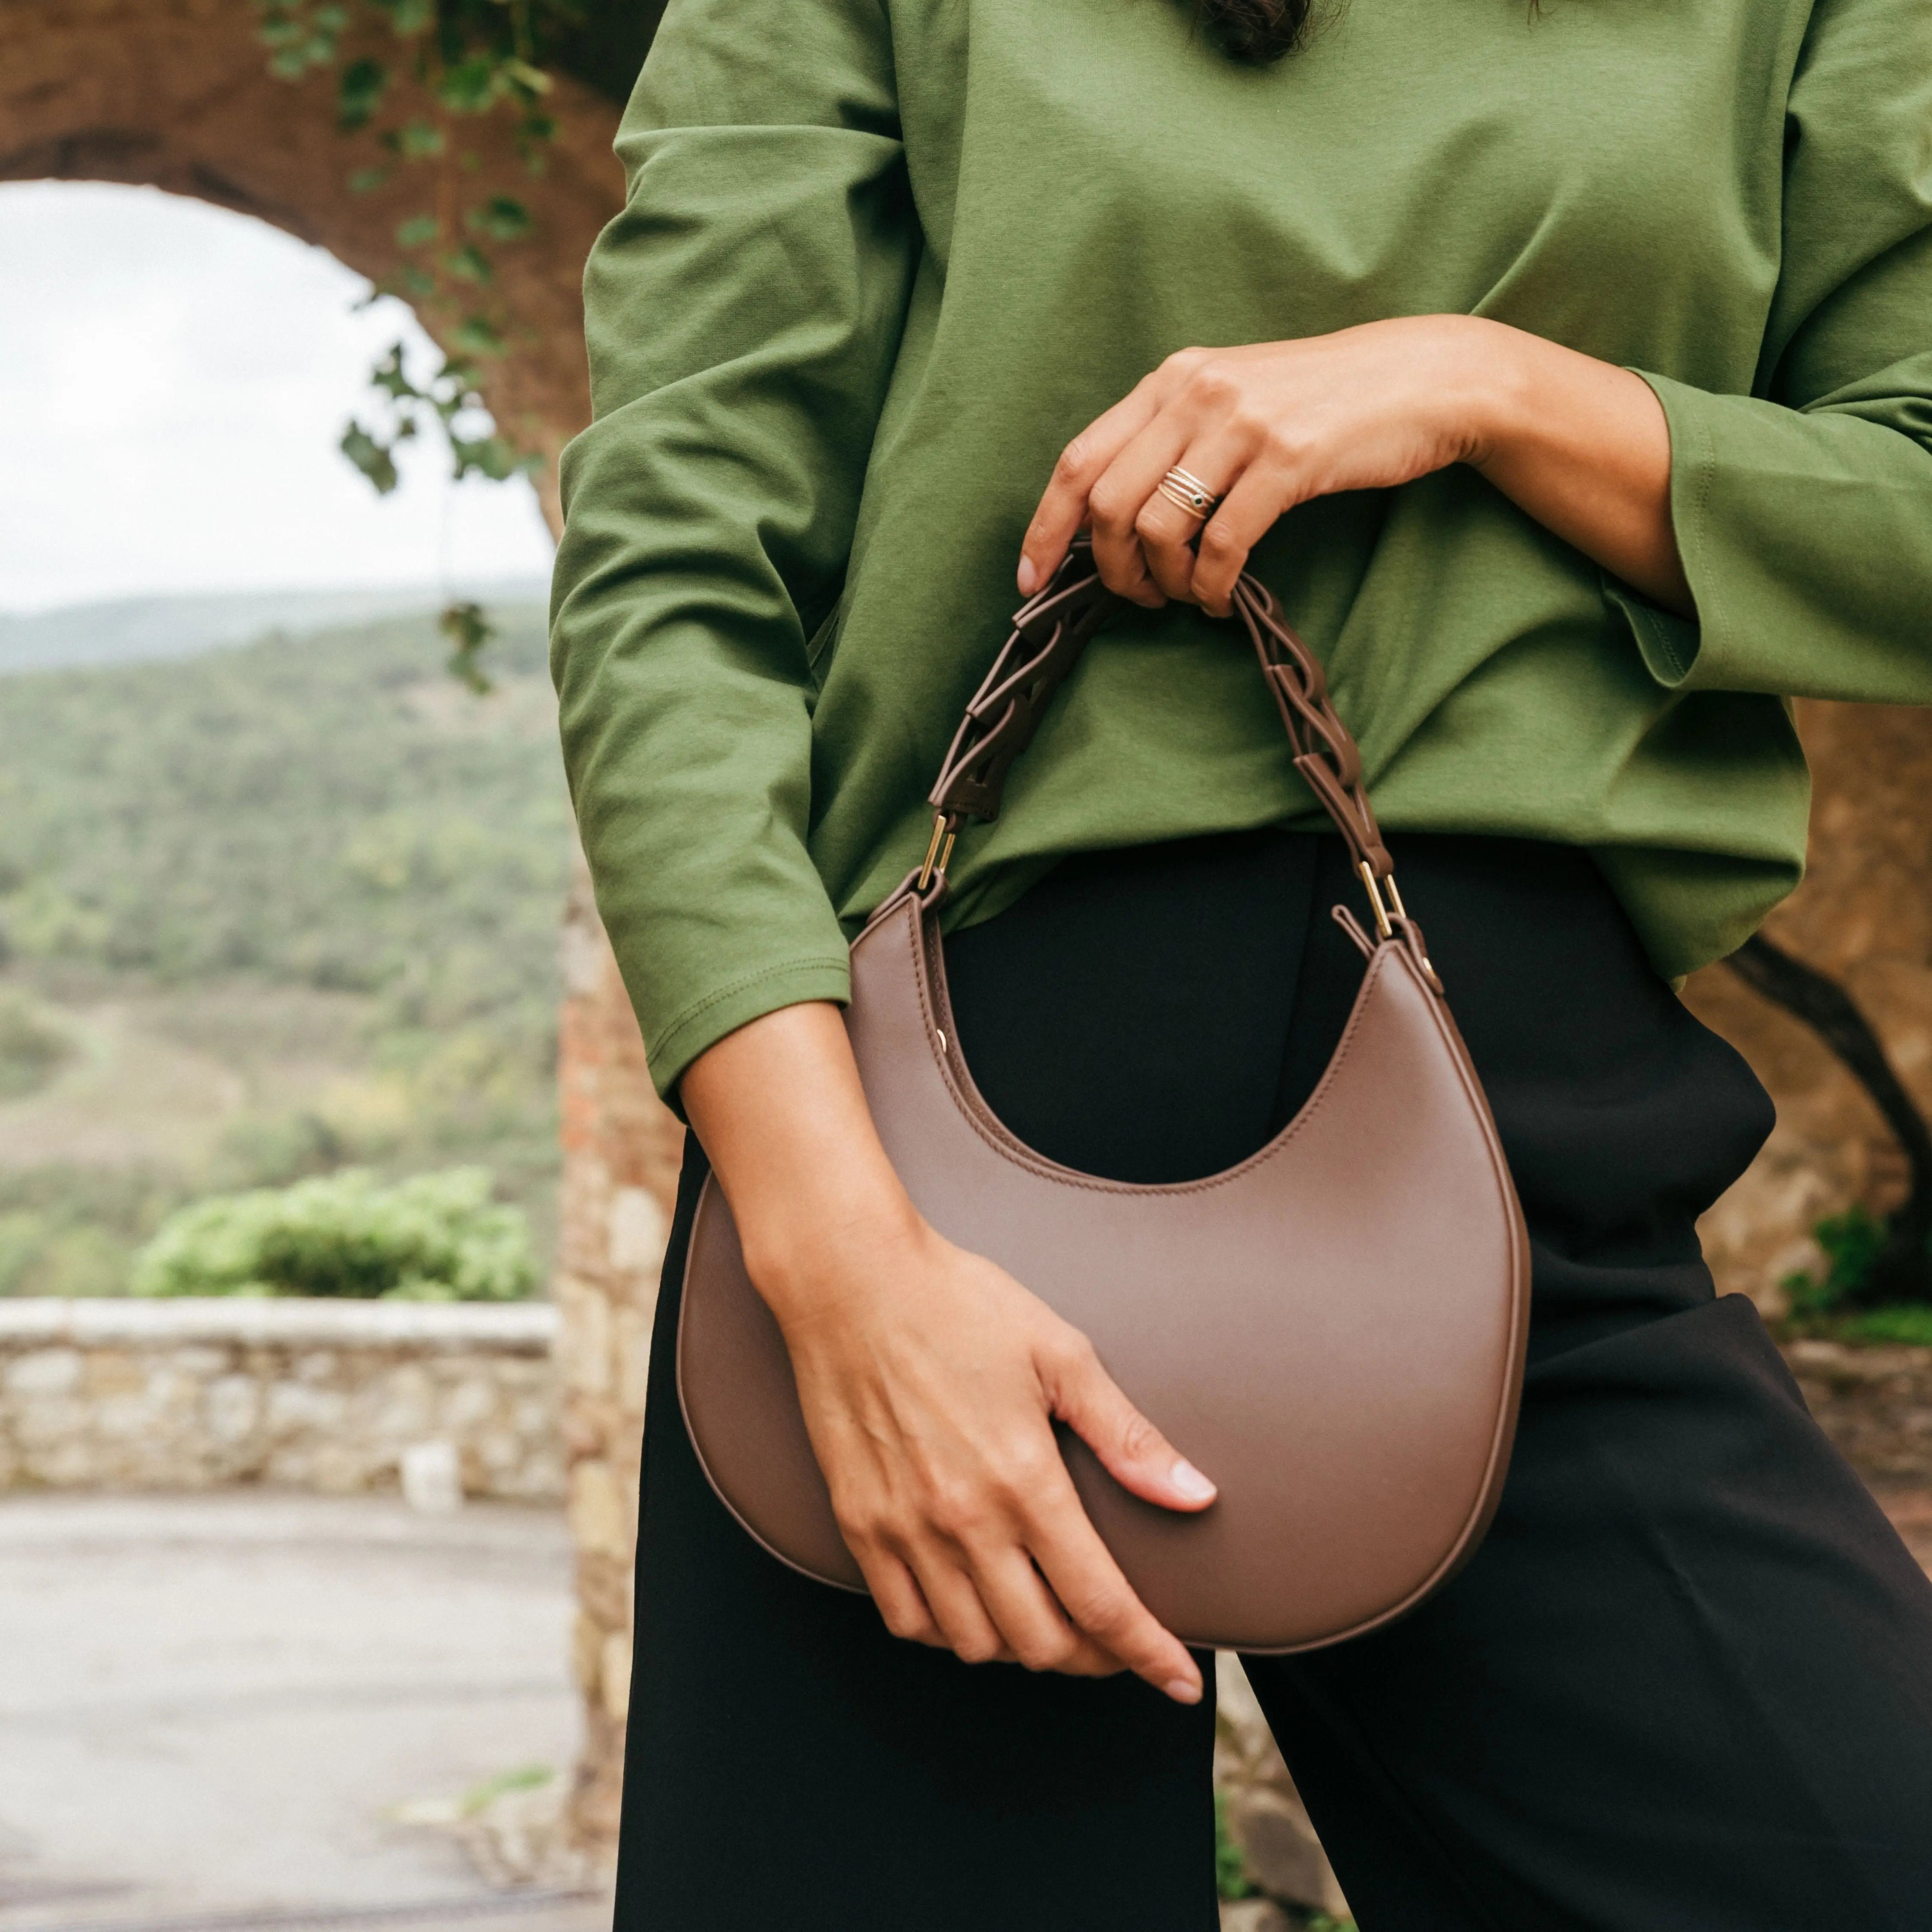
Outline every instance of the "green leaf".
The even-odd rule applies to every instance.
[[[487,257],[472,244],[466,244],[444,258],[443,267],[452,274],[479,285],[488,284],[492,279],[493,270]]]
[[[351,194],[360,196],[377,191],[386,184],[390,178],[390,170],[382,166],[356,170],[349,177],[348,185]]]
[[[466,220],[472,229],[496,242],[508,242],[520,238],[530,233],[535,224],[525,204],[508,195],[497,194],[470,213]]]
[[[398,278],[400,292],[417,300],[424,300],[434,295],[436,290],[435,278],[428,272],[413,264],[405,264]]]
[[[358,422],[352,420],[345,428],[338,447],[352,464],[368,479],[380,495],[390,494],[396,488],[400,478],[388,448],[382,444]]]
[[[404,370],[404,346],[400,341],[394,344],[385,356],[372,369],[369,380],[372,386],[384,391],[394,400],[418,398],[420,393],[410,380]]]
[[[495,633],[481,606],[472,602],[450,603],[438,616],[438,628],[453,646],[446,668],[478,695],[488,694],[494,687],[478,662],[478,656]]]
[[[412,38],[434,22],[436,14],[435,0],[373,0],[374,3],[389,15],[392,29],[400,37]]]
[[[491,481],[502,482],[517,474],[522,466],[512,446],[499,436],[466,440],[452,434],[449,439],[454,462],[454,477],[458,481],[472,473],[480,473]]]
[[[1223,1900],[1237,1900],[1249,1896],[1254,1888],[1246,1874],[1244,1856],[1227,1826],[1224,1794],[1216,1790],[1214,1797],[1215,1873],[1217,1896]]]
[[[338,88],[338,125],[346,132],[365,126],[376,112],[388,81],[388,70],[380,63],[367,58],[352,62],[340,75]]]
[[[399,225],[394,232],[398,244],[405,248],[419,248],[434,242],[440,233],[440,224],[436,217],[430,213],[412,217]]]
[[[432,122],[417,120],[392,133],[389,142],[394,150],[408,159],[428,158],[442,154],[446,143],[443,131]]]
[[[501,335],[487,319],[479,315],[472,315],[466,318],[452,333],[452,340],[455,346],[472,355],[490,357],[501,356],[506,346]]]
[[[436,96],[453,110],[460,112],[479,112],[490,106],[501,90],[502,65],[497,59],[487,54],[474,56],[448,68],[436,84]]]

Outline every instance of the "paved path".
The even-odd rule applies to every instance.
[[[458,1796],[488,1779],[532,1763],[568,1769],[577,1747],[577,1699],[565,1672],[570,1603],[568,1543],[560,1516],[548,1510],[473,1504],[451,1518],[424,1518],[389,1502],[230,1493],[200,1498],[33,1497],[0,1499],[0,1932],[608,1932],[603,1903],[490,1892],[448,1835],[394,1821],[398,1804]],[[1910,1490],[1882,1498],[1920,1558],[1932,1565],[1932,1492]]]
[[[458,1796],[489,1778],[534,1763],[567,1773],[577,1748],[577,1696],[566,1672],[571,1606],[568,1536],[556,1512],[485,1504],[430,1519],[392,1502],[229,1493],[193,1498],[34,1496],[0,1500],[0,1932],[224,1922],[240,1928],[304,1922],[529,1932],[592,1932],[608,1918],[594,1901],[539,1902],[488,1890],[448,1834],[394,1821],[397,1805]]]

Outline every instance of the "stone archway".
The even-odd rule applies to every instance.
[[[11,0],[0,90],[0,178],[110,181],[158,187],[250,214],[320,246],[374,281],[398,268],[397,226],[421,202],[422,177],[359,196],[347,184],[357,158],[337,128],[331,76],[291,84],[270,74],[252,0]],[[631,1587],[645,1351],[682,1132],[652,1092],[634,1019],[581,880],[564,932],[562,1235],[556,1291],[563,1314],[564,1418],[579,1608],[573,1655],[586,1708],[584,1742],[572,1795],[571,1821],[577,1841],[601,1862],[614,1846],[629,1667]],[[530,238],[496,252],[496,286],[528,334],[486,376],[487,400],[507,434],[544,458],[538,493],[554,534],[560,525],[555,458],[589,412],[580,290],[583,262],[597,231],[622,203],[622,177],[610,149],[620,105],[656,16],[648,3],[622,20],[598,8],[569,47],[549,103],[559,125],[540,177],[521,170],[508,125],[494,116],[464,122],[461,133],[490,178],[508,180],[535,218]]]
[[[0,74],[0,181],[34,178],[109,181],[156,186],[254,216],[324,248],[374,281],[402,266],[394,232],[423,198],[424,175],[400,172],[385,187],[358,195],[348,184],[357,157],[337,128],[332,77],[320,73],[292,83],[271,76],[252,0],[10,0],[4,74]],[[498,250],[497,286],[529,337],[489,373],[489,400],[508,431],[546,460],[539,490],[554,529],[557,521],[554,460],[588,412],[580,286],[583,261],[598,229],[621,202],[622,180],[610,149],[619,107],[605,91],[566,73],[555,83],[556,136],[540,176],[524,172],[502,117],[478,116],[462,123],[463,146],[475,149],[488,177],[513,181],[536,221],[531,239]]]

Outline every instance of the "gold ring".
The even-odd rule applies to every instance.
[[[1190,514],[1204,520],[1208,517],[1220,500],[1200,479],[1181,466],[1170,467],[1156,487],[1158,493]]]

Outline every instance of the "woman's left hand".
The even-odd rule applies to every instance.
[[[1309,339],[1177,352],[1066,447],[1028,529],[1018,575],[1021,594],[1030,596],[1052,576],[1077,530],[1090,527],[1098,571],[1110,589],[1149,607],[1181,598],[1226,616],[1234,585],[1253,546],[1284,512],[1306,500],[1338,492],[1394,488],[1459,462],[1472,464],[1532,515],[1641,590],[1676,609],[1691,608],[1669,513],[1670,440],[1661,407],[1647,383],[1631,373],[1499,323],[1470,316],[1434,316],[1383,320]],[[1178,466],[1219,500],[1205,521],[1160,492],[1163,476]]]

